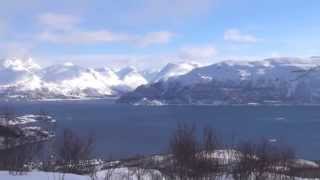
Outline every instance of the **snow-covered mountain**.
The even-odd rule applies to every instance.
[[[9,59],[4,61],[3,62],[0,66],[0,89],[4,89],[12,87],[21,87],[21,89],[26,90],[31,90],[35,89],[39,87],[40,80],[37,74],[41,69],[41,67],[33,62],[32,59],[29,59],[24,61],[13,59]]]
[[[16,59],[11,59],[3,60],[0,64],[0,98],[11,98],[34,99],[80,98],[91,97],[118,96],[133,90],[139,86],[147,84],[150,82],[161,80],[165,80],[176,75],[181,75],[190,71],[197,65],[190,64],[170,64],[160,71],[140,71],[133,67],[128,67],[118,70],[114,70],[106,67],[100,68],[86,68],[70,63],[58,64],[47,67],[42,67],[37,64],[30,58],[26,60]]]
[[[9,60],[4,60],[0,66],[0,98],[23,98],[27,99],[68,98],[98,97],[109,96],[116,96],[122,93],[133,90],[137,87],[148,82],[140,75],[138,71],[129,71],[121,76],[118,76],[117,72],[107,68],[99,68],[95,69],[91,68],[85,68],[69,63],[54,65],[48,67],[42,68],[30,59],[26,60],[14,59],[7,59]]]
[[[170,78],[166,81],[162,81],[137,88],[136,90],[125,95],[120,98],[118,102],[130,103],[134,104],[143,100],[162,102],[166,104],[221,104],[276,103],[320,103],[320,67],[319,69],[320,62],[318,58],[301,59],[297,58],[273,58],[257,61],[226,61],[203,67],[196,68],[187,74]]]
[[[320,59],[316,57],[306,59],[292,58],[274,58],[257,61],[226,61],[202,67],[194,63],[179,63],[175,64],[171,63],[167,65],[159,71],[140,71],[133,67],[128,67],[118,70],[114,70],[106,67],[100,68],[86,68],[69,63],[59,64],[46,67],[42,67],[32,61],[32,59],[23,60],[15,59],[8,59],[0,63],[0,98],[44,99],[79,98],[117,96],[121,96],[119,102],[138,104],[141,102],[154,102],[168,104],[238,104],[276,102],[281,103],[320,103],[320,67]]]
[[[132,90],[139,86],[143,84],[147,84],[148,82],[146,78],[134,67],[126,67],[117,72],[117,74],[121,81]]]
[[[172,77],[183,75],[189,72],[198,67],[199,67],[199,65],[195,63],[181,63],[177,64],[173,63],[169,63],[152,79],[152,82],[165,81]]]

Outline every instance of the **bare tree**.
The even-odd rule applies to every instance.
[[[219,145],[219,141],[216,134],[212,128],[204,128],[203,132],[202,141],[199,140],[196,135],[196,129],[194,125],[192,126],[185,124],[178,124],[177,128],[174,133],[170,141],[170,151],[172,155],[173,163],[171,168],[169,171],[169,175],[171,169],[171,174],[176,174],[180,179],[193,178],[207,178],[214,179],[218,174],[219,168],[219,164],[218,160],[214,157],[214,153],[217,149]]]
[[[104,175],[103,180],[111,180],[112,177],[114,173],[114,168],[108,168],[104,170]]]
[[[176,172],[180,179],[183,179],[188,177],[193,175],[192,174],[191,169],[195,162],[197,153],[199,149],[199,145],[196,138],[195,130],[195,126],[189,126],[186,124],[178,124],[178,126],[172,137],[170,141],[170,152],[172,153],[173,159],[173,163],[174,171]]]
[[[217,150],[220,145],[220,141],[217,135],[213,129],[208,127],[205,127],[203,130],[203,150],[207,153],[212,153],[216,150]]]
[[[65,130],[64,130],[62,142],[58,149],[58,164],[63,166],[62,167],[62,171],[64,172],[77,173],[84,173],[82,172],[88,170],[88,166],[90,166],[90,164],[88,164],[94,149],[94,138],[93,136],[81,137],[74,133],[72,130],[67,129]]]
[[[269,141],[263,139],[259,143],[247,142],[242,143],[237,147],[240,152],[238,159],[238,161],[233,169],[233,173],[234,179],[241,179],[239,180],[245,179],[254,178],[258,180],[265,180],[270,178],[270,176],[273,176],[273,179],[282,179],[284,175],[288,175],[290,171],[290,162],[294,157],[293,151],[289,148],[285,148],[273,145]]]
[[[292,160],[295,157],[294,152],[291,147],[285,147],[278,145],[273,144],[266,140],[263,140],[258,144],[257,149],[256,156],[258,157],[257,161],[256,170],[256,174],[257,179],[261,180],[269,178],[267,176],[271,174],[274,176],[274,179],[280,179],[284,175],[288,175],[290,171],[290,165]]]
[[[1,129],[0,136],[2,133],[2,136],[4,139],[3,143],[5,147],[3,148],[8,149],[10,145],[10,138],[14,137],[15,139],[15,133],[11,133],[14,132],[10,123],[11,122],[15,121],[16,115],[16,114],[13,108],[7,106],[7,107],[2,108],[0,112],[0,126],[2,127]]]
[[[40,150],[42,147],[42,143],[28,142],[27,140],[21,141],[23,139],[24,135],[20,129],[11,124],[11,122],[15,122],[16,114],[13,108],[5,107],[0,113],[0,118],[1,122],[0,129],[0,136],[3,140],[2,145],[0,148],[0,168],[2,169],[9,170],[13,174],[18,174],[28,170],[27,164],[31,162],[35,156]]]
[[[290,179],[294,179],[295,171],[296,171],[292,166],[292,160],[295,159],[295,153],[293,148],[285,146],[281,146],[280,148],[279,146],[274,156],[275,162],[273,165],[272,172],[276,175],[278,179]],[[284,178],[284,174],[286,177]],[[280,167],[282,168],[279,168]]]
[[[7,170],[12,174],[21,174],[29,170],[29,164],[32,163],[37,154],[41,151],[42,147],[42,143],[40,142],[38,143],[29,143],[13,146],[7,149],[1,149],[0,152],[0,169]]]
[[[197,157],[195,162],[194,163],[194,168],[195,176],[199,178],[206,178],[215,179],[219,174],[220,167],[218,159],[214,156],[215,152],[218,148],[220,145],[220,140],[219,140],[217,135],[213,129],[208,127],[204,127],[203,132],[202,143],[199,150],[201,150],[197,153]]]
[[[236,180],[240,180],[249,179],[250,176],[254,173],[256,164],[256,145],[250,142],[243,142],[238,145],[238,151],[242,152],[241,153],[237,158],[238,158],[236,165],[233,168],[233,178]]]

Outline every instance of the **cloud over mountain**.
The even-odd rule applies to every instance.
[[[224,40],[237,43],[255,43],[259,41],[259,39],[253,35],[252,34],[248,34],[244,33],[237,29],[229,29],[224,32]]]

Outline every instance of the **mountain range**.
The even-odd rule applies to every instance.
[[[185,74],[156,82],[140,86],[135,90],[124,95],[117,101],[120,103],[160,105],[163,104],[186,104],[209,105],[250,104],[254,105],[259,104],[320,104],[320,58],[316,57],[306,59],[294,58],[272,58],[256,61],[225,61],[206,66],[196,68]]]
[[[1,61],[0,68],[0,99],[21,99],[28,100],[51,99],[75,99],[99,97],[117,97],[135,89],[138,86],[151,83],[174,76],[186,73],[196,67],[196,65],[187,63],[177,64],[168,64],[161,72],[140,71],[133,67],[128,67],[118,70],[114,70],[108,67],[94,68],[86,68],[70,63],[59,64],[43,67],[37,64],[30,58],[26,60],[18,59],[8,59]]]
[[[43,67],[37,64],[31,59],[24,60],[18,59],[5,59],[0,65],[0,99],[9,99],[39,100],[48,99],[73,99],[118,97],[117,102],[137,105],[144,104],[152,105],[171,104],[213,104],[218,105],[233,104],[320,104],[320,57],[312,57],[307,59],[295,58],[272,58],[255,61],[240,61],[230,60],[216,63],[206,66],[201,66],[196,63],[170,63],[158,71],[142,71],[130,66],[117,70],[108,67],[94,68],[86,68],[70,63],[59,64]]]

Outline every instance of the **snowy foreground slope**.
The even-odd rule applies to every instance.
[[[86,175],[64,174],[58,173],[42,172],[38,172],[34,171],[24,175],[10,175],[8,172],[4,171],[0,171],[0,179],[7,180],[61,180],[59,179],[68,180],[90,180],[90,176]],[[108,175],[109,172],[105,171],[101,171],[97,173],[95,180],[167,180],[167,178],[163,177],[160,175],[148,174],[140,176],[135,175],[131,174],[134,173],[127,168],[117,168],[119,169],[114,169],[112,174]],[[318,178],[304,178],[294,177],[296,178],[292,178],[289,180],[318,180]],[[235,179],[230,176],[223,176],[219,177],[216,177],[220,180],[233,180]],[[269,178],[268,180],[273,180],[273,178]],[[254,177],[250,179],[254,180]],[[282,178],[285,179],[285,177]],[[106,177],[107,174],[107,179]]]
[[[152,156],[148,156],[135,159],[131,159],[120,161],[103,162],[97,166],[97,170],[91,173],[81,175],[77,174],[53,172],[46,172],[37,170],[33,170],[29,172],[18,173],[5,171],[0,171],[0,179],[9,180],[88,180],[92,179],[99,180],[167,180],[179,179],[177,175],[170,176],[166,175],[158,170],[156,169],[161,169],[165,172],[167,172],[165,167],[171,164],[170,158],[173,156],[169,155],[154,155]],[[242,156],[240,152],[233,150],[217,150],[214,152],[208,154],[207,158],[214,160],[222,167],[226,167],[229,165],[235,165]],[[319,165],[312,161],[297,159],[291,161],[291,167],[300,168],[310,170],[319,170]],[[319,179],[317,178],[305,178],[278,174],[268,172],[263,175],[265,180],[294,180],[292,179],[298,180]],[[225,170],[218,173],[211,174],[210,179],[229,180],[234,180],[232,173],[228,172],[228,167]],[[256,180],[255,174],[251,174],[248,179]],[[277,166],[276,169],[280,170],[285,167]],[[141,168],[142,165],[147,168]],[[308,176],[304,174],[304,177]],[[261,173],[259,177],[261,178]]]
[[[35,171],[22,175],[10,175],[9,172],[4,171],[0,171],[0,179],[7,180],[61,180],[59,179],[68,180],[90,180],[90,176],[88,175],[83,175],[67,174],[48,172],[39,172]],[[96,176],[95,180],[137,180],[143,178],[141,179],[148,180],[153,180],[155,176],[159,177],[161,176],[155,170],[155,174],[158,174],[159,176],[155,175],[147,174],[142,176],[142,177],[132,174],[135,173],[127,168],[116,168],[118,169],[113,169],[111,173],[111,171],[99,171]]]
[[[177,177],[175,178],[164,176],[160,171],[152,169],[145,169],[133,167],[121,167],[117,168],[113,168],[99,171],[93,174],[82,175],[66,173],[51,172],[35,171],[27,172],[20,174],[13,174],[7,171],[0,171],[0,179],[7,180],[92,180],[151,180],[172,180],[174,179],[181,180]],[[277,175],[269,173],[265,176],[265,180],[275,180],[279,179],[284,180],[319,180],[319,178],[311,178],[293,177],[289,177],[285,175]],[[231,174],[222,173],[212,178],[214,179],[225,180],[235,180]],[[305,163],[310,164],[311,162],[311,167],[316,168],[313,162],[306,161]],[[248,180],[256,180],[257,177],[252,175]]]
[[[166,81],[161,81],[138,87],[136,90],[125,95],[120,98],[119,102],[123,103],[140,104],[146,104],[146,102],[161,104],[213,104],[217,105],[226,104],[320,104],[320,72],[319,70],[320,60],[313,58],[308,59],[288,58],[274,58],[272,59],[266,59],[258,61],[226,61],[203,67],[196,68],[186,74],[170,78]]]
[[[16,59],[7,59],[0,62],[0,98],[29,99],[64,99],[77,98],[94,97],[117,96],[132,90],[141,85],[166,78],[186,73],[193,69],[193,65],[183,64],[172,64],[165,69],[165,71],[157,72],[139,71],[133,67],[127,67],[117,71],[106,67],[98,68],[85,68],[69,63],[54,65],[48,67],[42,68],[31,59],[26,60]]]

